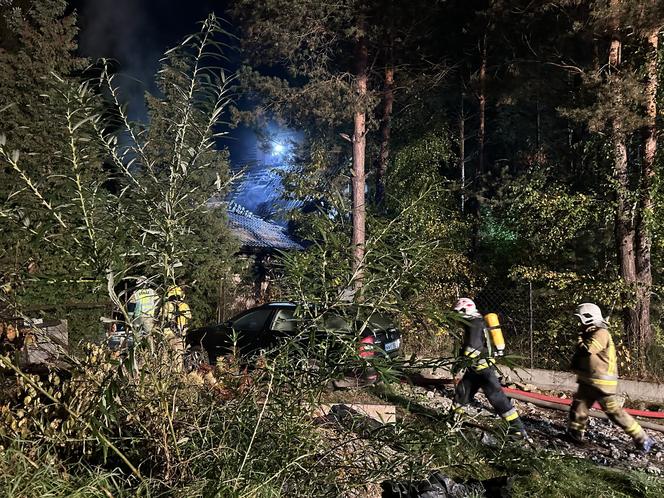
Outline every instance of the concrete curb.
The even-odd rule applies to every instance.
[[[498,364],[498,369],[507,383],[519,382],[526,384],[531,384],[541,389],[548,390],[573,391],[577,389],[576,375],[567,372],[555,371],[532,368],[509,368]],[[632,400],[649,402],[664,403],[664,384],[659,384],[620,379],[618,385],[618,394]],[[422,376],[440,379],[452,377],[448,368],[431,369],[422,369]]]

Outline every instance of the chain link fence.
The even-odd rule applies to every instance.
[[[558,291],[536,287],[531,283],[509,282],[487,285],[474,295],[479,311],[484,314],[494,312],[499,315],[509,354],[520,356],[522,365],[534,368],[567,369],[576,343],[577,327],[573,314],[576,303],[564,302]]]

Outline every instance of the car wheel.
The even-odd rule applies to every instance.
[[[208,354],[206,350],[199,346],[195,346],[187,349],[187,350],[184,356],[184,367],[186,371],[192,371],[197,370],[200,366],[205,365],[210,365],[210,359]]]

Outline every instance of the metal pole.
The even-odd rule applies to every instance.
[[[532,286],[532,282],[529,282],[529,329],[530,351],[530,368],[533,368],[534,364],[534,355],[533,332],[533,301]]]
[[[225,320],[225,279],[226,275],[224,274],[220,276],[218,292],[217,315],[217,323],[220,323]]]

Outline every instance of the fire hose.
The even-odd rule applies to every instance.
[[[503,390],[508,397],[533,404],[540,407],[562,411],[570,412],[571,399],[563,399],[536,393],[532,393],[510,388],[503,388]],[[664,418],[664,413],[629,409],[624,410],[631,415],[653,418]],[[639,420],[639,423],[642,427],[660,432],[664,432],[664,425]],[[609,417],[602,411],[594,409],[589,409],[589,415],[598,418],[606,419]]]
[[[503,390],[508,397],[533,404],[545,408],[569,412],[572,400],[568,398],[562,398],[536,393],[528,392],[511,388],[503,387]],[[437,379],[427,378],[421,375],[415,375],[410,377],[412,382],[419,385],[427,384],[427,385],[454,384],[455,379]],[[641,417],[657,419],[664,419],[664,412],[646,411],[626,408],[625,411],[631,415]],[[638,420],[642,427],[664,433],[664,425],[654,423],[646,421]],[[589,415],[598,418],[607,419],[608,417],[603,411],[595,409],[589,409]],[[598,406],[596,403],[593,407]]]
[[[512,394],[524,395],[530,398],[548,402],[567,405],[571,405],[572,400],[568,398],[560,398],[537,393],[533,393],[505,387],[502,389],[510,398]],[[664,419],[664,412],[647,411],[627,408],[623,409],[631,415],[648,418],[660,419]],[[592,408],[599,408],[599,404],[595,403]]]

